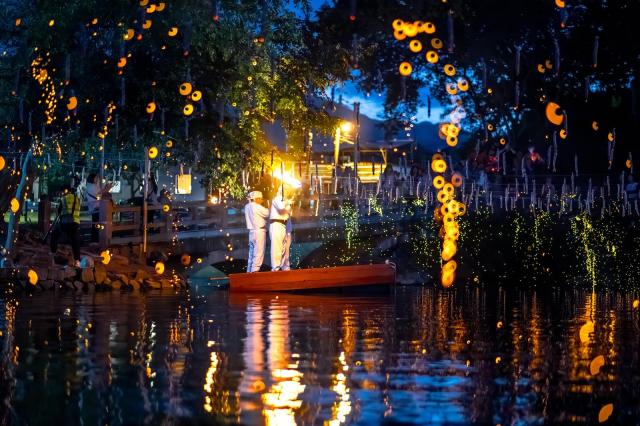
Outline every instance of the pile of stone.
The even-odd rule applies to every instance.
[[[81,267],[77,268],[70,266],[71,248],[62,244],[53,260],[47,244],[42,244],[40,234],[28,231],[21,234],[9,266],[0,270],[0,279],[16,283],[21,287],[28,290],[68,290],[101,291],[120,290],[124,291],[160,289],[165,288],[186,288],[186,280],[168,269],[159,275],[154,268],[139,261],[134,249],[130,247],[114,247],[109,250],[109,259],[104,259],[99,252],[89,250],[81,250]],[[32,272],[30,277],[29,271],[34,271],[38,275],[35,281]]]

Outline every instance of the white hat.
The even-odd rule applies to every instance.
[[[254,200],[258,198],[263,198],[263,195],[261,191],[253,191],[248,194],[249,201],[250,200]]]

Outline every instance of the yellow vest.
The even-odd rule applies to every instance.
[[[62,206],[61,215],[73,215],[73,222],[80,224],[80,213],[81,201],[75,193],[68,193],[62,197]],[[74,198],[75,200],[75,206],[74,203]]]

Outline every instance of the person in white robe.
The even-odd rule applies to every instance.
[[[292,225],[291,224],[292,200],[286,198],[283,194],[283,189],[281,188],[273,199],[271,205],[269,219],[269,233],[271,241],[271,263],[272,271],[286,270],[290,270],[289,259],[289,250],[291,242]]]
[[[249,202],[245,205],[244,210],[247,228],[249,231],[249,250],[247,268],[247,272],[258,272],[263,263],[267,234],[267,221],[269,217],[269,210],[262,205],[263,195],[260,191],[254,191],[248,194]]]

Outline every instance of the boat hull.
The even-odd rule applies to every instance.
[[[267,292],[290,291],[322,290],[339,289],[354,289],[364,287],[392,286],[395,282],[396,271],[394,264],[373,264],[369,265],[361,265],[321,268],[301,269],[287,271],[229,274],[230,284],[230,290],[234,292]]]

